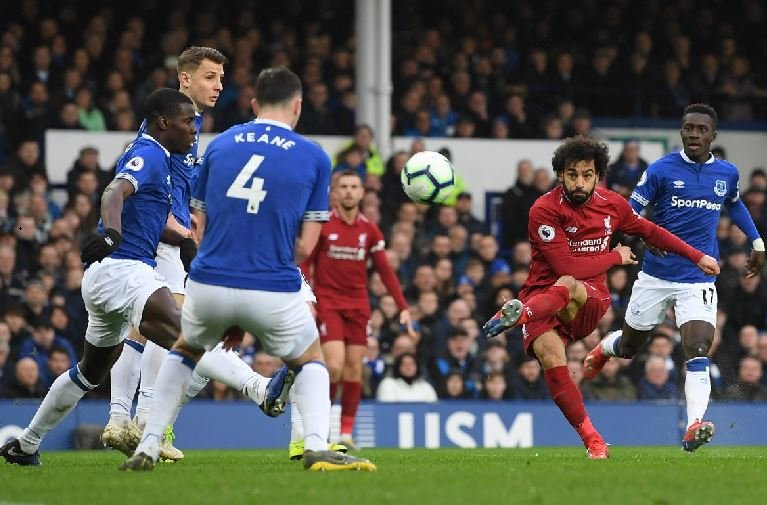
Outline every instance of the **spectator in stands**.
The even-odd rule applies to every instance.
[[[15,363],[15,377],[4,387],[0,387],[0,398],[41,398],[45,395],[46,389],[40,379],[38,365],[34,359],[27,357],[23,357]]]
[[[674,383],[670,380],[669,373],[666,362],[661,356],[651,355],[645,363],[645,376],[639,381],[638,398],[642,400],[674,400],[678,399],[678,391]]]
[[[756,357],[758,358],[762,365],[762,374],[761,383],[767,387],[767,333],[763,333],[759,335],[757,347],[757,353]]]
[[[44,374],[41,373],[41,379],[46,389],[49,389],[54,380],[60,375],[68,371],[72,366],[73,362],[71,357],[67,350],[62,347],[54,346],[49,351],[46,365],[46,369]],[[47,379],[42,378],[47,376]]]
[[[366,354],[363,358],[363,367],[362,371],[363,377],[362,384],[363,382],[363,398],[375,398],[378,387],[385,376],[386,369],[386,365],[381,353],[378,339],[372,337],[368,337],[367,342]]]
[[[461,327],[452,327],[448,336],[447,345],[432,363],[429,374],[436,386],[440,398],[447,394],[447,380],[451,372],[458,370],[465,384],[464,389],[469,396],[473,396],[477,390],[476,378],[478,371],[478,361],[471,353],[472,342],[466,330]]]
[[[511,392],[508,388],[506,376],[503,372],[492,372],[484,379],[483,387],[479,397],[481,399],[497,401],[502,400],[506,400],[511,398]]]
[[[623,149],[618,160],[609,167],[606,180],[606,186],[610,189],[622,195],[628,199],[643,173],[647,169],[648,163],[640,157],[640,145],[638,139],[629,139],[624,142]]]
[[[77,91],[75,97],[75,102],[77,105],[78,116],[80,124],[83,128],[89,131],[106,131],[106,122],[103,112],[95,105],[92,90],[86,86],[81,86]]]
[[[740,362],[737,381],[726,388],[723,394],[723,399],[734,401],[767,401],[767,386],[760,383],[763,373],[762,368],[762,364],[759,359],[751,356],[746,356],[740,360]]]
[[[41,155],[40,143],[36,140],[32,139],[25,139],[19,145],[14,156],[7,164],[7,168],[13,176],[14,180],[13,189],[14,193],[19,193],[28,189],[30,176],[35,173],[47,174]]]
[[[67,130],[83,130],[83,128],[79,122],[77,106],[75,102],[64,102],[59,109],[57,119],[52,125],[53,128]]]
[[[483,233],[486,231],[485,224],[479,219],[472,214],[472,197],[471,193],[464,191],[457,195],[455,209],[457,213],[457,222],[465,227],[469,234],[478,233]],[[452,224],[446,228],[452,227]]]
[[[48,366],[48,361],[54,349],[60,349],[65,351],[71,363],[77,362],[77,358],[74,350],[70,342],[60,336],[56,335],[48,317],[44,316],[38,316],[34,321],[32,325],[32,336],[21,343],[19,350],[20,357],[29,356],[35,359],[37,363],[41,381],[48,387],[58,375],[51,376]]]
[[[624,376],[620,375],[621,365],[620,361],[616,359],[610,361],[596,378],[582,385],[581,389],[585,401],[593,400],[600,401],[635,401],[637,397],[636,389],[631,380]]]
[[[461,369],[455,368],[450,371],[445,379],[444,389],[439,396],[440,399],[445,400],[461,400],[471,398],[472,394],[466,389],[466,383],[463,371]]]
[[[97,175],[98,185],[97,193],[100,195],[103,190],[111,180],[111,174],[105,170],[103,170],[99,164],[99,152],[97,148],[90,146],[86,146],[80,149],[77,159],[67,174],[67,189],[70,201],[79,193],[78,182],[81,173],[86,172],[91,172]]]
[[[425,380],[421,376],[419,363],[414,354],[410,353],[403,353],[394,360],[392,376],[384,378],[377,389],[376,400],[384,402],[437,402],[437,394],[433,387]]]
[[[539,362],[531,356],[525,355],[520,362],[516,373],[512,378],[511,382],[512,386],[512,398],[520,400],[540,400],[550,398],[549,393],[541,372],[541,368]]]
[[[12,362],[10,359],[10,350],[9,339],[4,339],[0,338],[0,389],[2,389],[3,385],[8,383],[11,376],[11,366]]]
[[[310,87],[307,91],[307,96],[303,107],[300,121],[297,130],[305,134],[326,135],[333,135],[338,134],[338,127],[336,123],[334,111],[330,107],[328,87],[323,83],[319,82]]]
[[[21,100],[20,119],[20,123],[18,126],[21,131],[22,137],[33,139],[39,142],[42,142],[45,130],[49,127],[55,116],[55,112],[51,105],[48,90],[45,84],[38,81],[30,83],[28,94]]]
[[[531,160],[523,159],[517,163],[516,183],[507,189],[503,196],[502,202],[503,248],[510,249],[518,242],[527,240],[527,222],[530,208],[536,199],[542,194],[534,187],[534,168]]]
[[[456,124],[458,120],[458,114],[452,109],[450,97],[446,93],[442,93],[436,97],[430,116],[431,128],[432,136],[443,137],[450,137],[454,135]]]

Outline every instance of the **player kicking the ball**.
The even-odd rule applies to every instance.
[[[171,153],[185,153],[195,140],[196,134],[194,105],[189,98],[176,90],[160,89],[149,95],[143,105],[147,131],[130,146],[117,162],[117,175],[105,190],[101,200],[101,217],[98,235],[91,237],[84,245],[81,257],[86,266],[81,289],[88,315],[83,357],[79,363],[56,379],[32,420],[18,439],[13,439],[0,449],[0,454],[7,462],[22,465],[40,465],[38,449],[45,435],[67,415],[87,392],[97,387],[120,355],[124,341],[133,326],[162,347],[169,348],[178,337],[180,330],[180,313],[166,281],[155,272],[155,252],[166,225],[171,206],[171,177],[169,167]]]
[[[186,273],[197,249],[193,236],[189,204],[193,185],[197,179],[199,169],[198,160],[199,132],[202,126],[203,110],[214,106],[223,87],[222,81],[227,58],[215,48],[192,46],[183,51],[179,57],[177,66],[181,92],[190,97],[196,109],[195,124],[198,133],[193,144],[185,152],[171,154],[172,206],[167,228],[157,249],[155,272],[165,278],[179,306],[183,304]],[[167,350],[145,339],[134,329],[110,375],[111,385],[110,417],[102,435],[103,443],[130,456],[140,440],[152,400],[156,377]],[[284,408],[275,408],[275,402],[286,394],[293,380],[286,367],[279,369],[272,381],[256,373],[234,353],[218,346],[200,360],[189,389],[182,399],[183,404],[200,392],[211,377],[241,392],[258,404],[270,416],[281,414]],[[177,410],[163,437],[161,459],[175,461],[184,458],[183,452],[173,446],[173,429]],[[136,414],[131,423],[130,412],[140,375],[140,383]],[[145,121],[139,130],[137,139],[146,131]]]
[[[700,272],[677,255],[650,249],[646,254],[638,280],[634,283],[622,331],[611,333],[588,354],[584,362],[584,378],[590,379],[596,376],[613,355],[631,359],[645,343],[656,325],[662,322],[667,308],[673,306],[681,334],[681,341],[686,360],[685,389],[687,417],[687,428],[682,441],[682,449],[691,453],[712,439],[715,429],[712,422],[704,420],[711,392],[708,354],[714,337],[717,309],[717,294],[714,279]],[[704,104],[692,104],[683,113],[681,135],[684,150],[663,157],[648,167],[631,196],[630,204],[637,213],[650,204],[654,205],[653,219],[656,223],[714,257],[719,257],[716,229],[722,209],[726,207],[732,220],[751,240],[753,248],[747,267],[747,277],[758,275],[765,261],[765,246],[747,209],[739,197],[739,176],[737,168],[727,161],[716,159],[710,152],[711,144],[716,137],[717,115],[713,108]]]
[[[521,289],[519,299],[508,301],[482,328],[490,338],[514,326],[522,325],[525,350],[537,357],[544,370],[544,376],[553,400],[580,436],[590,459],[607,459],[608,446],[592,424],[586,411],[581,393],[568,372],[565,350],[565,343],[584,338],[594,330],[612,302],[606,284],[606,272],[611,266],[635,264],[636,260],[629,247],[618,244],[612,251],[608,247],[612,234],[618,231],[639,236],[652,245],[675,253],[695,264],[707,275],[718,275],[719,266],[717,261],[685,243],[669,232],[637,215],[623,197],[609,190],[596,188],[596,184],[605,177],[609,158],[607,146],[592,138],[576,137],[565,140],[554,153],[552,164],[560,185],[536,200],[530,211],[528,233],[533,251],[529,277]]]
[[[287,68],[270,68],[261,72],[256,82],[255,121],[236,126],[217,136],[207,149],[192,204],[204,212],[199,220],[203,235],[199,253],[192,264],[182,316],[183,333],[163,362],[158,377],[154,400],[141,442],[134,455],[123,463],[122,470],[150,470],[158,460],[162,433],[172,418],[176,403],[188,386],[196,363],[206,350],[214,347],[224,338],[225,345],[235,344],[243,329],[258,337],[267,353],[282,358],[295,373],[294,395],[303,418],[305,437],[304,467],[309,470],[375,470],[375,465],[366,460],[327,450],[330,409],[328,372],[324,363],[315,322],[301,292],[301,276],[295,265],[309,255],[316,244],[323,222],[328,219],[328,189],[330,178],[330,160],[318,146],[292,131],[301,114],[301,83],[297,76]]]

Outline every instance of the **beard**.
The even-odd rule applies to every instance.
[[[563,187],[565,195],[570,202],[575,205],[581,205],[587,202],[590,198],[592,196],[593,190],[590,192],[582,192],[580,191],[576,192],[572,192]]]

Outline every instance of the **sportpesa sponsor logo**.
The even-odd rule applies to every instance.
[[[671,203],[671,207],[675,207],[684,208],[682,207],[699,208],[709,210],[721,211],[721,204],[717,203],[704,199],[683,199],[676,196],[672,196]]]

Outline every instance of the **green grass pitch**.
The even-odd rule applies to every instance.
[[[690,505],[763,503],[767,448],[737,448],[708,446],[691,455],[676,448],[613,447],[609,461],[587,461],[584,450],[575,448],[402,450],[388,449],[363,450],[359,454],[376,462],[379,470],[375,473],[353,472],[312,473],[304,471],[300,463],[287,460],[287,450],[233,451],[187,451],[185,461],[173,464],[160,464],[152,473],[122,473],[116,468],[125,458],[116,452],[43,452],[43,466],[32,469],[0,464],[0,505],[40,504],[63,505],[120,504],[203,504],[224,505],[247,504],[269,505],[378,504],[414,505],[483,504],[613,504]]]

